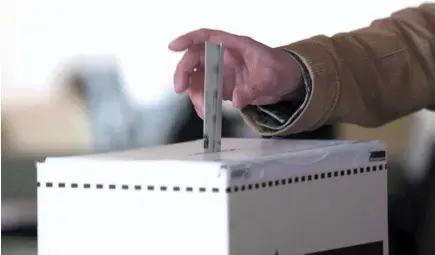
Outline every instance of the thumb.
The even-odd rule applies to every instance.
[[[256,98],[255,98],[251,104],[254,105],[266,105],[275,103],[277,101],[275,96],[261,96]]]
[[[247,105],[252,103],[259,95],[259,91],[258,86],[247,83],[248,84],[239,85],[234,88],[232,96],[232,102],[234,107],[236,108],[241,109]]]

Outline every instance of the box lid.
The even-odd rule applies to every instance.
[[[299,157],[304,154],[304,161],[311,157],[317,158],[319,154],[330,151],[334,151],[347,150],[348,146],[352,144],[371,144],[374,146],[379,146],[381,142],[375,141],[330,140],[300,140],[278,139],[235,138],[222,138],[222,152],[212,153],[204,153],[202,148],[203,144],[203,140],[197,140],[188,142],[127,150],[123,151],[116,151],[98,154],[67,157],[69,159],[76,159],[78,158],[102,161],[100,160],[144,161],[148,160],[159,161],[214,161],[220,162],[224,165],[231,165],[246,162],[269,160],[275,158],[290,157],[292,156]]]
[[[57,176],[62,179],[68,174],[68,176],[91,175],[88,169],[92,169],[92,175],[109,179],[133,179],[137,178],[158,180],[162,179],[169,180],[200,183],[218,180],[224,184],[227,180],[232,182],[255,181],[263,179],[272,179],[280,177],[323,172],[327,171],[365,166],[371,162],[370,155],[374,152],[384,152],[381,161],[386,161],[385,145],[377,141],[309,140],[268,139],[224,138],[222,142],[222,151],[218,153],[204,153],[202,147],[202,139],[183,143],[89,155],[48,159],[38,169],[44,168],[44,175],[49,174],[51,179]]]

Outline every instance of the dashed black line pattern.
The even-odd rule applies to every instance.
[[[123,190],[146,191],[175,192],[181,192],[218,193],[222,192],[231,193],[243,192],[248,191],[274,187],[285,186],[285,185],[310,182],[325,179],[337,178],[354,175],[387,170],[387,164],[382,164],[380,165],[370,166],[358,168],[340,170],[323,173],[319,173],[303,175],[290,178],[271,180],[257,183],[228,187],[225,189],[221,189],[216,187],[210,188],[203,187],[179,186],[155,185],[144,185],[136,184],[132,185],[126,184],[116,185],[118,184],[88,183],[70,183],[60,182],[56,183],[52,182],[37,182],[37,188],[57,188],[64,189],[68,188],[75,189],[96,189],[100,190],[104,189],[113,190]]]

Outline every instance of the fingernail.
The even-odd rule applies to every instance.
[[[200,105],[199,103],[199,109],[201,114],[201,118],[204,118],[204,106],[202,102]]]
[[[241,101],[239,97],[235,95],[233,95],[232,102],[232,104],[235,108],[240,109],[242,104],[241,105]]]
[[[238,101],[233,101],[232,104],[234,108],[239,109],[240,109],[240,105]]]
[[[173,51],[178,51],[179,49],[179,45],[177,48],[177,44],[179,40],[177,39],[175,39],[169,43],[168,48]]]
[[[171,41],[168,45],[168,49],[170,50],[173,50],[174,46],[175,40]]]
[[[196,112],[198,116],[202,119],[204,118],[204,115],[202,110],[198,109],[198,107],[194,106],[196,107],[194,107]]]
[[[181,93],[180,90],[180,86],[178,84],[174,84],[174,89],[176,93]]]
[[[173,47],[174,41],[172,41],[168,44],[168,48],[171,49]]]
[[[188,88],[188,84],[184,83],[177,83],[175,86],[175,90],[177,93],[181,93],[185,92]]]

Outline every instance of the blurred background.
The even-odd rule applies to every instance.
[[[410,0],[378,1],[375,6],[369,6],[366,1],[287,1],[271,0],[267,2],[223,1],[211,7],[206,2],[194,0],[178,1],[160,1],[149,4],[143,1],[123,0],[104,1],[100,0],[4,0],[0,2],[1,123],[2,146],[1,179],[2,209],[2,254],[36,254],[36,175],[35,162],[48,156],[71,155],[158,145],[192,140],[202,138],[202,121],[196,116],[188,97],[173,93],[172,74],[181,55],[168,52],[167,45],[174,37],[191,30],[203,27],[215,28],[249,36],[273,47],[289,43],[320,33],[328,35],[351,30],[368,25],[372,20],[390,15],[393,11],[410,6],[415,6],[423,2]],[[393,254],[435,254],[435,114],[422,111],[377,129],[366,129],[350,125],[325,126],[318,130],[289,137],[307,139],[380,139],[388,145],[390,159],[390,237]],[[236,110],[226,103],[224,107],[223,137],[253,137],[253,133],[244,124]],[[317,20],[307,19],[306,13]]]

